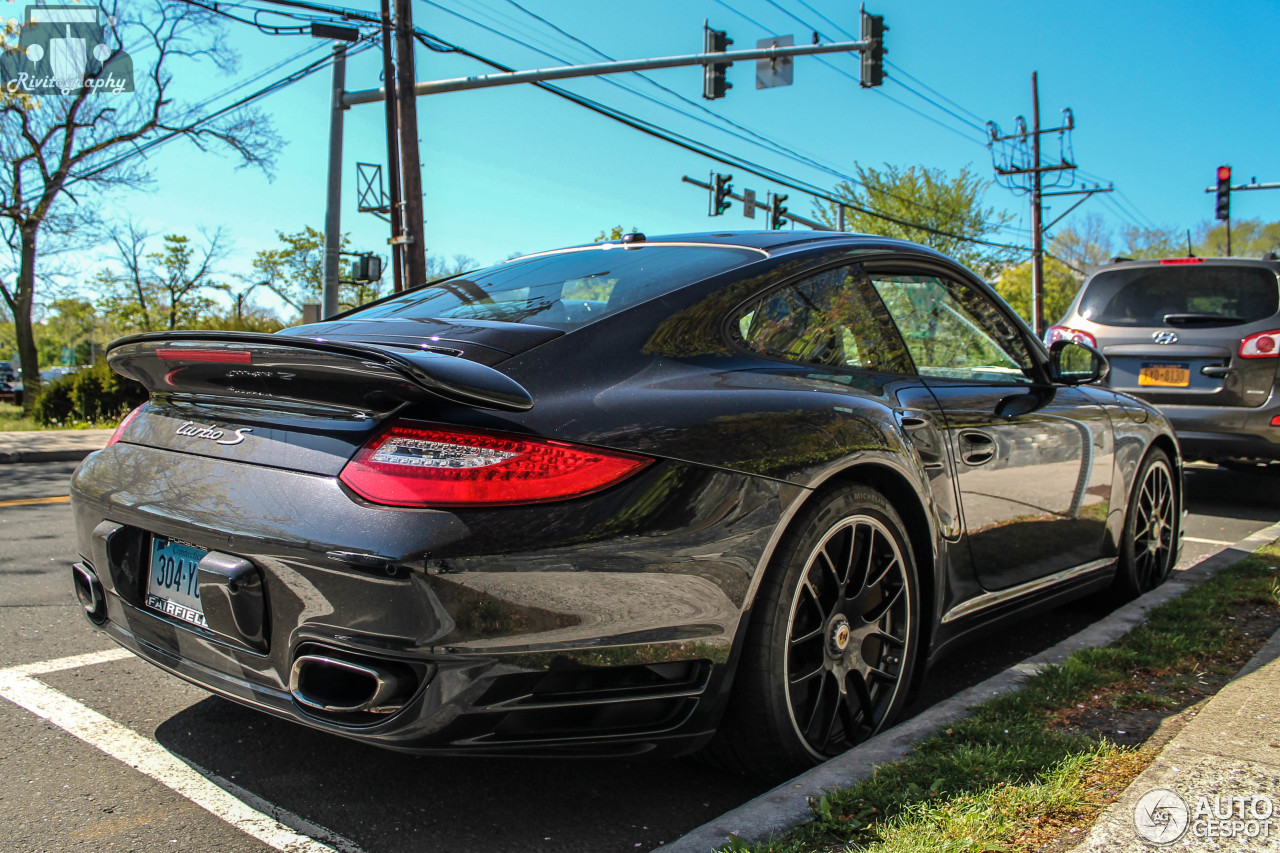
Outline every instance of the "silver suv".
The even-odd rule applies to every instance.
[[[1261,260],[1184,258],[1144,261],[1117,261],[1096,271],[1084,284],[1063,320],[1046,330],[1046,343],[1070,339],[1099,348],[1110,361],[1109,387],[1145,399],[1165,412],[1176,430],[1184,457],[1226,464],[1252,464],[1280,460],[1280,396],[1275,391],[1280,352],[1280,261],[1269,255]]]

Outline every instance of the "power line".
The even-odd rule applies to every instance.
[[[261,98],[292,85],[312,74],[329,66],[333,61],[332,56],[327,56],[310,63],[297,71],[285,76],[230,104],[210,113],[180,129],[172,130],[133,148],[129,151],[87,171],[74,173],[68,178],[67,185],[90,179],[118,166],[134,157],[139,156],[216,119]],[[350,56],[368,49],[372,44],[366,43],[349,52]]]
[[[957,234],[855,205],[834,196],[821,189],[784,175],[777,171],[689,138],[617,109],[545,82],[535,82],[531,84],[564,99],[644,133],[713,160],[742,170],[780,185],[879,219],[895,223],[901,226],[968,243],[1016,251],[1026,251],[1026,247],[1010,245]],[[456,51],[500,71],[512,73],[515,69],[459,46],[451,45]],[[431,36],[442,43],[451,44],[438,36]]]
[[[896,64],[886,60],[886,64],[903,76],[950,104],[958,110],[968,115],[979,129],[985,129],[985,122],[980,116],[948,97]]]
[[[606,83],[704,125],[780,155],[847,181],[857,182],[855,178],[798,152],[794,149],[729,119],[687,99],[645,75],[637,73],[638,77],[742,132],[736,133],[690,113],[672,104],[664,102],[615,80],[600,78]],[[563,57],[538,48],[511,35],[469,18],[430,0],[419,1],[462,19],[471,24],[559,62],[568,62]],[[566,32],[565,35],[583,45],[598,55],[612,61],[613,58]],[[544,21],[560,32],[564,31],[529,11],[530,15]],[[518,3],[510,3],[526,12]],[[745,138],[742,133],[749,135],[755,139]]]

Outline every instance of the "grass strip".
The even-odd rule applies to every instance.
[[[849,788],[831,791],[811,802],[812,819],[779,839],[754,845],[732,836],[725,850],[759,853],[813,853],[848,849],[892,853],[976,853],[1059,849],[1067,839],[1073,842],[1153,759],[1156,749],[1115,743],[1116,725],[1160,719],[1196,703],[1225,684],[1280,625],[1280,547],[1271,544],[1179,596],[1149,611],[1145,622],[1109,646],[1078,651],[1062,663],[1042,669],[1019,690],[977,705],[970,716],[917,745],[905,759],[878,768],[876,774]]]

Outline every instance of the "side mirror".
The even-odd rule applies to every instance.
[[[1102,381],[1109,373],[1109,362],[1102,353],[1090,346],[1070,340],[1060,340],[1053,343],[1049,349],[1051,378],[1054,382],[1069,385],[1087,384]]]

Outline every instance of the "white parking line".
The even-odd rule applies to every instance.
[[[1194,537],[1188,536],[1183,536],[1184,541],[1188,542],[1213,545],[1223,547],[1232,546],[1236,544],[1235,542]]]
[[[359,847],[350,841],[265,802],[261,804],[291,823],[314,830],[325,842],[299,833],[227,792],[159,744],[110,719],[37,680],[34,675],[65,670],[132,656],[127,650],[117,649],[8,668],[0,671],[0,696],[25,709],[144,774],[240,830],[283,853],[362,853]]]
[[[119,646],[107,650],[11,667],[0,672],[35,676],[102,663],[107,663],[135,656],[129,651]]]

